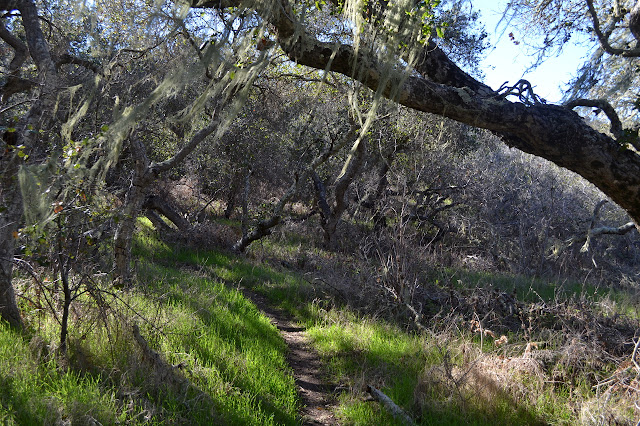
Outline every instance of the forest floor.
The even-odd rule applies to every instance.
[[[377,269],[344,254],[304,246],[286,234],[263,241],[245,255],[187,243],[163,243],[147,220],[140,220],[135,242],[137,285],[128,291],[114,290],[107,281],[79,285],[72,309],[70,343],[66,357],[58,353],[59,323],[46,306],[59,306],[59,293],[47,277],[36,283],[27,275],[18,278],[24,319],[30,330],[22,335],[0,325],[0,424],[92,424],[357,425],[403,425],[381,404],[374,402],[367,389],[379,389],[418,425],[575,424],[636,424],[640,413],[640,369],[637,364],[639,317],[637,299],[616,292],[600,293],[583,284],[575,289],[571,284],[454,270],[424,271],[422,292],[416,294],[424,303],[421,317],[415,317],[391,298],[383,285],[391,283]]]

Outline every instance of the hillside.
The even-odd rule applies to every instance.
[[[48,305],[61,303],[50,295],[50,283],[23,276],[21,305],[30,328],[21,334],[2,327],[1,418],[4,424],[118,424],[403,424],[367,393],[367,385],[383,391],[418,424],[633,424],[638,414],[635,406],[638,369],[631,361],[633,334],[638,327],[638,311],[623,292],[608,292],[577,285],[444,269],[428,290],[431,307],[416,318],[409,309],[373,291],[377,286],[366,283],[365,270],[336,279],[347,260],[317,249],[306,253],[305,267],[293,267],[292,242],[286,235],[268,241],[246,257],[182,244],[171,246],[159,240],[149,221],[139,220],[135,248],[138,286],[128,291],[111,289],[95,277],[72,303],[67,357],[60,357],[56,343],[59,326]],[[287,332],[300,334],[298,343],[281,335]],[[305,411],[305,400],[321,404]],[[304,396],[310,390],[318,391],[315,400]],[[307,357],[307,361],[292,362],[292,356]],[[368,290],[369,298],[355,296]]]

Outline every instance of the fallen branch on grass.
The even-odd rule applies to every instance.
[[[176,371],[184,366],[181,363],[175,366],[168,363],[162,358],[160,354],[151,348],[145,338],[141,335],[140,330],[137,324],[132,325],[133,336],[143,354],[143,359],[153,367],[157,375],[159,382],[173,385],[184,386],[188,385],[189,383],[187,379],[175,373]]]
[[[379,390],[372,386],[368,385],[367,390],[376,400],[383,404],[388,411],[397,419],[401,421],[407,425],[416,425],[412,419],[408,414],[392,401],[389,397]]]

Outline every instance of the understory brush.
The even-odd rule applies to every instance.
[[[368,396],[367,385],[380,389],[420,424],[634,424],[640,413],[637,406],[639,370],[637,354],[639,321],[632,287],[609,290],[592,282],[559,281],[428,265],[416,247],[402,249],[395,240],[386,251],[373,249],[365,256],[326,250],[320,244],[297,244],[301,224],[297,225],[292,238],[285,230],[254,248],[250,253],[258,262],[257,270],[267,268],[265,264],[282,271],[296,270],[301,281],[294,287],[276,277],[258,280],[253,288],[264,293],[284,308],[294,306],[293,314],[306,325],[315,347],[326,361],[328,378],[336,385],[339,402],[338,414],[345,424],[402,424]]]
[[[147,220],[140,220],[135,247],[137,286],[127,291],[111,288],[97,276],[103,301],[83,294],[72,303],[67,352],[63,357],[57,348],[59,324],[44,302],[45,297],[56,310],[61,305],[51,286],[35,287],[27,276],[19,278],[27,331],[21,334],[4,327],[0,328],[0,420],[7,424],[57,423],[200,424],[299,424],[299,406],[292,370],[286,363],[287,347],[274,326],[241,294],[245,288],[260,293],[306,328],[311,343],[324,362],[325,380],[335,388],[336,414],[342,425],[403,424],[367,392],[372,387],[383,392],[418,424],[632,424],[638,416],[638,341],[633,332],[639,328],[637,316],[627,315],[622,295],[535,280],[440,268],[412,262],[406,251],[371,262],[359,257],[288,239],[284,232],[253,247],[246,257],[202,247],[174,246],[160,241]]]

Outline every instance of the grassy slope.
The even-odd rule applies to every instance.
[[[69,366],[61,364],[49,342],[56,342],[58,326],[48,317],[39,317],[36,311],[27,311],[28,322],[38,329],[21,336],[4,327],[0,328],[0,424],[47,424],[67,420],[81,424],[90,423],[92,418],[103,424],[113,424],[117,422],[163,424],[296,424],[298,407],[294,380],[285,360],[286,346],[274,326],[236,291],[228,288],[212,277],[189,270],[181,270],[167,247],[147,234],[138,237],[139,288],[129,293],[117,293],[117,298],[106,296],[113,309],[106,310],[107,321],[93,321],[95,304],[87,300],[76,302],[78,316],[73,323]],[[131,337],[130,324],[139,322],[142,335],[169,363],[181,367],[164,371],[146,360]],[[213,260],[223,265],[230,259],[221,256]]]
[[[375,402],[368,401],[363,388],[368,384],[378,387],[422,424],[575,424],[575,405],[596,398],[588,384],[575,383],[568,386],[549,385],[523,362],[516,364],[493,348],[464,330],[437,335],[412,333],[374,317],[361,315],[323,302],[316,289],[296,275],[214,251],[200,252],[185,250],[174,252],[157,240],[145,225],[137,240],[139,288],[110,300],[115,308],[108,311],[108,325],[95,319],[89,301],[78,308],[82,315],[74,320],[71,364],[67,367],[57,363],[44,342],[55,342],[57,329],[51,320],[32,311],[28,314],[29,323],[40,328],[29,335],[18,335],[4,328],[0,330],[0,423],[47,423],[66,418],[83,424],[93,417],[102,423],[263,424],[296,424],[297,402],[294,382],[285,360],[285,346],[274,327],[232,287],[239,284],[262,293],[306,326],[315,346],[326,361],[328,380],[339,385],[339,418],[346,424],[394,424],[394,420]],[[181,366],[168,376],[147,363],[131,338],[129,325],[136,321],[149,342],[171,364]],[[188,378],[191,384],[187,387],[171,380],[172,376]]]

